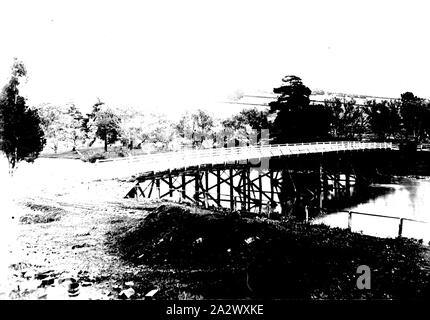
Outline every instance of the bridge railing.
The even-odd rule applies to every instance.
[[[383,148],[384,149],[389,149],[393,148],[393,144],[389,142],[384,142],[380,143],[376,142],[333,141],[321,142],[286,144],[266,145],[248,146],[225,148],[196,149],[194,150],[184,150],[135,156],[119,158],[98,160],[97,163],[112,162],[132,162],[144,160],[145,162],[151,160],[166,159],[166,157],[183,158],[191,159],[218,156],[254,155],[258,158],[262,156],[271,156],[270,152],[286,154],[297,154],[330,151],[373,149]],[[268,153],[263,155],[260,153]]]
[[[289,144],[263,145],[223,148],[200,149],[192,150],[185,150],[152,154],[137,156],[102,160],[96,161],[96,167],[100,168],[98,175],[105,177],[112,175],[120,175],[129,176],[144,172],[169,170],[208,164],[220,164],[238,161],[242,161],[282,156],[305,154],[330,152],[354,150],[379,149],[393,149],[392,143],[384,142],[380,143],[376,142],[334,141],[327,142],[320,142]]]

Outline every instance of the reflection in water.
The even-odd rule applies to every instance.
[[[427,224],[410,221],[404,221],[402,236],[422,239],[426,242],[430,241],[430,180],[406,178],[402,178],[398,183],[377,185],[381,187],[389,187],[392,191],[378,197],[374,199],[370,199],[364,203],[345,209],[348,211],[352,211],[377,214],[395,217],[400,217],[429,222]],[[352,215],[352,231],[372,235],[383,237],[394,237],[398,234],[399,220],[359,215]],[[348,223],[348,214],[345,212],[339,212],[315,219],[313,223],[323,223],[335,227],[346,228]]]

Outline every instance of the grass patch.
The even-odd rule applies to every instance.
[[[135,155],[146,154],[140,150],[128,150],[127,148],[119,146],[114,146],[109,148],[107,152],[105,152],[103,147],[80,148],[74,151],[69,151],[57,153],[52,153],[40,155],[43,158],[72,159],[79,159],[85,162],[89,162],[93,163],[99,159],[107,159],[125,157],[131,155]]]
[[[61,217],[67,212],[63,209],[47,205],[36,204],[27,202],[23,204],[34,212],[23,215],[20,218],[20,223],[25,224],[50,223],[61,219]]]

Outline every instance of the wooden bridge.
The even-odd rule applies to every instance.
[[[104,171],[106,176],[112,174],[126,178],[126,177],[139,176],[142,174],[162,172],[168,170],[177,170],[210,165],[220,165],[249,162],[254,163],[260,163],[261,159],[269,159],[275,157],[288,157],[306,154],[318,154],[334,152],[344,152],[366,150],[398,150],[398,146],[390,142],[366,142],[344,141],[332,141],[330,142],[321,142],[265,145],[223,148],[201,149],[185,150],[119,158],[102,160],[97,160],[97,166]]]
[[[187,150],[97,161],[96,167],[102,170],[105,179],[111,176],[128,178],[133,177],[136,185],[126,193],[127,198],[168,198],[179,201],[187,201],[205,207],[220,207],[237,210],[261,212],[270,205],[271,210],[280,205],[282,213],[306,197],[307,206],[321,209],[325,201],[331,198],[350,194],[351,188],[360,181],[358,171],[345,160],[342,168],[335,164],[342,163],[339,157],[348,157],[358,152],[369,151],[375,154],[398,149],[396,145],[386,142],[369,142],[338,141],[334,142],[324,142],[251,146],[226,148]]]

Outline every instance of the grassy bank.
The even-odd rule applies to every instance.
[[[103,147],[94,147],[92,148],[81,148],[74,151],[70,151],[55,153],[51,153],[41,154],[41,158],[67,159],[79,159],[85,161],[93,162],[97,159],[111,159],[129,156],[135,156],[139,155],[146,154],[145,150],[137,149],[130,150],[124,147],[110,147],[106,153]]]
[[[207,298],[245,298],[352,299],[362,298],[381,299],[428,299],[430,282],[427,248],[416,241],[408,239],[383,239],[352,233],[346,230],[334,229],[321,225],[312,225],[244,218],[237,215],[227,215],[176,205],[163,205],[133,225],[117,225],[110,233],[110,248],[125,260],[137,265],[145,265],[155,270],[167,269],[173,270],[167,283],[179,285],[192,296]],[[371,290],[359,290],[355,284],[358,276],[356,272],[358,265],[368,265],[371,270]],[[163,286],[164,293],[170,292],[167,284]],[[171,289],[173,299],[178,298]]]

